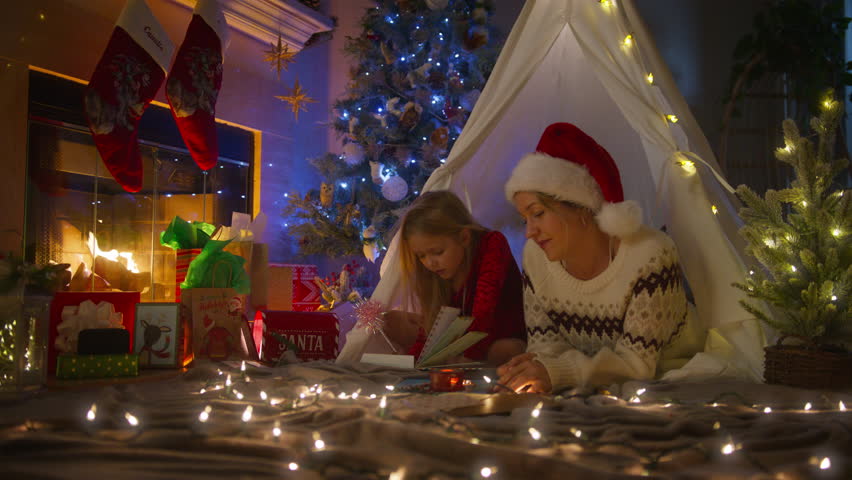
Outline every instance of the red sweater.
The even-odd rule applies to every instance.
[[[526,340],[526,327],[524,319],[522,278],[505,236],[497,231],[490,231],[481,235],[465,285],[453,295],[450,306],[457,308],[462,308],[462,295],[466,291],[465,310],[461,315],[470,315],[475,318],[468,331],[487,332],[488,336],[466,350],[464,354],[467,358],[478,361],[485,360],[489,347],[499,338],[515,338]],[[417,340],[408,353],[419,358],[426,340],[426,332],[421,329]]]

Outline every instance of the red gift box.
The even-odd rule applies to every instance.
[[[53,374],[56,370],[56,360],[58,353],[55,344],[58,333],[57,327],[61,323],[63,308],[67,306],[78,306],[85,301],[89,300],[96,304],[103,302],[108,302],[112,304],[116,312],[122,313],[122,322],[129,335],[128,353],[130,352],[133,344],[135,323],[135,305],[140,302],[140,292],[56,292],[50,306],[50,329],[48,339],[48,373]]]
[[[175,291],[175,303],[181,303],[181,283],[185,281],[190,263],[201,253],[202,249],[198,248],[194,248],[192,249],[180,249],[176,250],[175,277],[176,282]]]
[[[321,304],[321,291],[314,281],[314,278],[318,276],[318,267],[314,265],[286,264],[272,264],[269,266],[290,268],[292,272],[292,310],[306,312],[315,311]]]
[[[298,348],[297,357],[304,361],[315,360],[332,360],[336,358],[338,353],[339,320],[336,314],[328,312],[258,311],[255,317],[255,329],[262,332],[262,338],[261,357],[263,361],[276,362],[287,347],[272,334],[274,332],[284,337]]]

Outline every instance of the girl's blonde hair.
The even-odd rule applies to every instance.
[[[471,265],[473,252],[481,235],[486,229],[474,220],[471,214],[459,198],[448,190],[425,192],[416,199],[403,218],[400,227],[400,240],[401,266],[403,274],[403,288],[407,293],[409,303],[418,306],[423,318],[423,328],[428,333],[441,306],[449,305],[452,295],[451,284],[425,268],[412,252],[408,239],[411,235],[420,234],[439,236],[448,236],[461,243],[462,232],[466,230],[470,232],[470,240],[465,248],[464,259],[459,271],[468,271]]]

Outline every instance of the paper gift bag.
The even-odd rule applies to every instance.
[[[275,264],[276,266],[290,269],[292,273],[292,311],[315,311],[321,304],[321,291],[313,279],[318,276],[318,267],[314,265],[288,264]],[[272,310],[272,306],[268,309]]]
[[[262,321],[263,341],[262,360],[269,362],[276,362],[289,345],[295,348],[297,357],[304,361],[315,360],[332,360],[336,358],[338,351],[339,323],[338,318],[334,313],[323,312],[267,311],[257,316],[255,322]],[[282,342],[281,337],[287,341]]]
[[[193,352],[196,359],[207,359],[216,361],[242,359],[255,359],[256,355],[245,314],[245,295],[241,295],[229,288],[195,288],[183,291],[182,303],[191,307],[192,337]]]
[[[175,279],[176,283],[175,290],[175,302],[180,303],[181,301],[181,283],[185,280],[190,263],[201,253],[202,249],[200,248],[192,248],[190,249],[180,249],[176,250]]]
[[[279,264],[270,264],[268,268],[268,277],[267,300],[265,310],[286,311],[293,310],[293,268]]]

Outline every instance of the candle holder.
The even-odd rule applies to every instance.
[[[444,368],[434,368],[429,370],[430,382],[430,387],[433,392],[449,392],[464,391],[464,371],[460,369]]]

